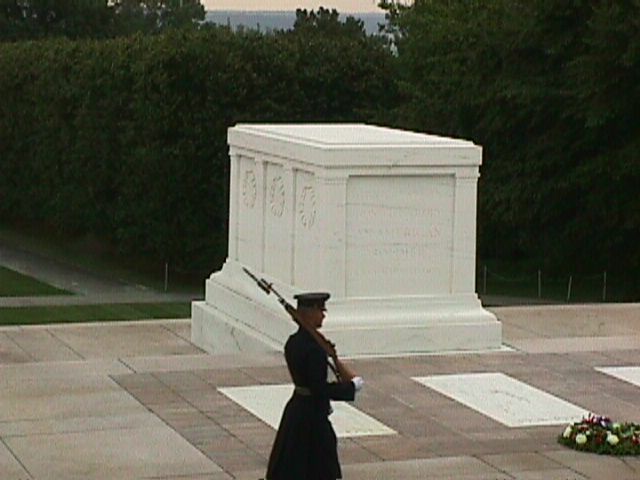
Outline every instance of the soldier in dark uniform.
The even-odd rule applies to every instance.
[[[269,460],[266,480],[333,480],[342,478],[337,452],[337,439],[333,428],[328,418],[331,412],[330,400],[354,401],[356,391],[362,387],[363,379],[350,373],[351,379],[343,382],[328,382],[328,355],[308,331],[300,326],[297,332],[290,336],[285,345],[285,358],[295,389],[284,410]],[[326,293],[309,293],[294,296],[297,301],[296,313],[316,329],[321,328],[325,313],[325,303],[330,295]]]

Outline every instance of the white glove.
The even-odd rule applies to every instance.
[[[355,391],[358,391],[362,389],[364,382],[361,376],[356,376],[351,380],[354,385],[355,389]]]

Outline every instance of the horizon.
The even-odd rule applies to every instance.
[[[320,6],[330,9],[334,9],[341,13],[384,13],[384,11],[377,6],[378,0],[327,0],[323,1],[315,0],[270,0],[266,2],[263,0],[200,0],[207,11],[245,11],[268,12],[295,12],[298,8],[310,10],[317,10]]]
[[[296,15],[296,11],[275,11],[219,10],[208,10],[206,13],[206,21],[221,25],[226,25],[235,28],[242,26],[248,28],[266,31],[279,30],[288,30],[293,28],[295,23]],[[367,34],[372,35],[378,34],[380,31],[379,25],[384,23],[385,17],[384,13],[372,12],[340,12],[342,20],[347,17],[352,16],[361,20]]]

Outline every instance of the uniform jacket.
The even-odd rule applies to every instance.
[[[306,330],[300,328],[297,332],[290,336],[285,345],[285,357],[294,385],[308,389],[310,395],[303,395],[294,392],[284,410],[270,457],[266,480],[334,480],[342,477],[338,459],[336,435],[328,417],[330,413],[330,400],[353,401],[355,396],[355,388],[352,382],[339,383],[327,381],[327,355]]]

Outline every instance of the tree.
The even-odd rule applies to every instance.
[[[633,185],[637,185],[640,168],[637,158],[640,130],[636,119],[640,104],[640,34],[640,0],[417,0],[409,7],[383,0],[389,23],[387,31],[393,36],[401,75],[402,94],[406,97],[397,113],[398,124],[414,129],[468,138],[483,146],[484,159],[479,187],[479,250],[482,255],[513,258],[524,256],[541,258],[557,268],[576,272],[600,269],[631,270],[640,268],[640,204]]]
[[[317,12],[304,9],[297,9],[293,30],[298,33],[303,34],[321,34],[329,36],[334,36],[338,35],[345,36],[361,37],[366,36],[366,32],[363,21],[352,16],[347,16],[344,22],[340,21],[339,15],[338,11],[334,9],[330,10],[321,6]]]
[[[155,33],[171,28],[183,28],[195,25],[205,17],[205,11],[199,0],[12,0],[0,0],[0,40],[16,41],[49,37],[86,38],[108,38],[140,32],[145,33]]]
[[[297,10],[293,30],[276,33],[276,37],[282,37],[293,49],[289,55],[295,63],[295,85],[288,85],[289,92],[296,89],[305,100],[299,104],[299,111],[290,113],[299,121],[360,121],[364,118],[381,123],[388,121],[387,113],[397,98],[394,76],[395,65],[384,38],[367,34],[363,22],[350,16],[341,22],[339,12],[320,7],[317,11]],[[367,92],[378,91],[377,104],[370,103]]]
[[[172,267],[209,270],[226,257],[228,209],[228,127],[240,122],[280,122],[303,121],[371,122],[379,107],[389,111],[387,101],[394,98],[394,76],[391,53],[372,37],[305,35],[289,32],[234,31],[228,28],[213,25],[199,29],[171,29],[158,35],[133,35],[105,41],[55,39],[0,44],[0,210],[0,222],[42,225],[67,236],[88,234],[109,242],[123,254],[169,262]]]
[[[597,2],[583,39],[584,50],[570,62],[568,73],[576,99],[574,107],[582,125],[581,135],[590,145],[593,153],[588,160],[581,163],[575,174],[577,195],[584,199],[583,212],[573,227],[574,237],[590,237],[599,248],[591,254],[595,260],[613,269],[630,268],[638,269],[640,261],[640,198],[637,194],[637,186],[640,182],[640,126],[637,120],[640,105],[640,0],[635,0]]]
[[[195,26],[197,21],[205,20],[205,9],[199,0],[115,0],[113,7],[114,9],[118,34],[129,34],[137,32],[150,33],[156,33],[171,28],[181,28]]]
[[[101,38],[111,36],[113,24],[112,12],[107,0],[94,0],[80,2],[76,0],[0,0],[0,40],[13,40],[34,39],[53,36],[65,36],[70,38],[93,37]]]

